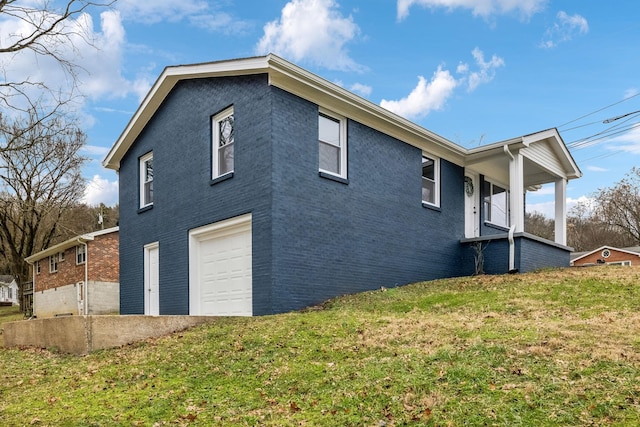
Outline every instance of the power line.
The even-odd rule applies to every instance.
[[[640,95],[640,92],[637,93],[614,103],[594,111],[572,120],[556,127],[557,128],[559,129],[569,124],[573,123],[597,113],[627,101],[631,99]]]

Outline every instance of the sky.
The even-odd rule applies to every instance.
[[[109,8],[92,8],[66,24],[85,33],[59,49],[79,66],[77,88],[83,97],[73,105],[89,140],[82,154],[90,158],[83,172],[88,181],[85,203],[113,205],[117,203],[118,175],[100,164],[127,124],[152,85],[166,66],[242,58],[274,53],[420,125],[461,146],[471,148],[556,127],[584,175],[568,183],[567,202],[569,208],[579,201],[588,201],[597,189],[613,186],[640,163],[640,49],[640,2],[521,0],[288,0],[118,0]],[[7,79],[24,78],[42,79],[52,86],[70,84],[68,76],[48,59],[25,53],[0,58],[0,67]],[[553,187],[549,186],[527,195],[527,209],[553,217]],[[20,32],[20,22],[0,15],[0,42]],[[42,0],[17,0],[28,7]],[[609,123],[602,121],[626,115]]]

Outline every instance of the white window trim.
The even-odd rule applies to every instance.
[[[339,175],[334,172],[323,169],[319,167],[320,172],[346,179],[348,178],[347,147],[347,121],[345,117],[332,112],[321,107],[319,107],[319,115],[323,115],[338,121],[340,128],[339,132],[340,144],[340,171]],[[320,141],[318,136],[318,142]]]
[[[49,271],[50,273],[54,273],[58,271],[58,253],[55,254],[50,256],[49,257]]]
[[[145,165],[147,161],[153,159],[153,151],[152,151],[140,157],[139,164],[139,178],[140,204],[140,208],[144,208],[153,205],[153,199],[150,203],[145,203],[145,185],[146,183],[145,178],[146,174]],[[153,181],[155,179],[154,175]],[[155,169],[154,172],[155,175]]]
[[[76,245],[76,265],[81,265],[86,263],[86,244]],[[83,257],[82,261],[78,262],[80,253],[79,250],[82,249],[82,253]]]
[[[434,161],[434,202],[422,200],[422,203],[426,204],[430,206],[440,207],[440,189],[441,185],[440,168],[440,158],[439,158],[428,153],[423,152],[421,158],[422,163],[422,157],[428,158]],[[421,189],[422,187],[422,179],[424,179],[421,171]]]
[[[605,264],[610,265],[614,265],[627,266],[631,266],[632,264],[632,262],[628,260],[623,260],[625,261],[616,261],[608,262]]]
[[[506,209],[506,224],[501,224],[494,221],[486,219],[487,213],[488,212],[484,212],[485,218],[485,222],[492,225],[499,227],[510,227],[511,220],[510,209],[511,208],[510,203],[510,191],[509,186],[485,177],[484,181],[491,185],[491,194],[489,195],[493,200],[493,186],[495,185],[505,189],[507,198],[505,207]],[[487,196],[486,194],[482,194],[483,198],[482,203],[484,208],[484,201]],[[492,207],[493,203],[491,200],[490,204]]]
[[[234,158],[234,163],[231,170],[222,174],[219,172],[219,136],[218,127],[220,122],[226,118],[234,114],[234,107],[232,106],[212,117],[211,121],[212,137],[212,179],[214,179],[233,173],[235,169],[235,155]],[[234,155],[235,153],[235,135],[233,144],[234,148]],[[235,130],[235,116],[234,118],[234,132]]]

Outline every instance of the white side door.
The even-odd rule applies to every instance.
[[[155,242],[144,246],[144,288],[145,292],[144,297],[144,315],[159,315],[159,242]]]
[[[480,202],[479,179],[477,174],[467,171],[465,175],[464,191],[465,203],[465,237],[469,238],[480,237],[479,228]]]

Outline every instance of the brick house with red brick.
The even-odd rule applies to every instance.
[[[613,265],[625,265],[629,266],[634,265],[640,265],[640,247],[617,248],[608,246],[604,246],[589,252],[576,253],[572,255],[571,266]]]
[[[33,314],[38,317],[49,317],[65,315],[110,314],[119,313],[119,226],[107,229],[80,235],[26,258],[27,262],[33,266]]]

